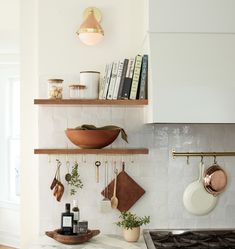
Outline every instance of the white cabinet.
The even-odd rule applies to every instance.
[[[149,64],[149,91],[151,122],[166,123],[235,123],[235,35],[231,34],[210,34],[156,33],[154,34],[149,34],[150,59]]]
[[[206,32],[219,33],[235,33],[235,0],[149,0],[149,31],[154,32],[198,32],[202,33]]]

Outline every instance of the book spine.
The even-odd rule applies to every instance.
[[[148,69],[148,55],[144,55],[143,57],[142,66],[141,75],[139,91],[139,99],[147,99],[147,85]]]
[[[130,65],[129,78],[131,78],[132,80],[133,76],[135,63],[135,59],[133,58],[132,57]]]
[[[107,97],[107,95],[109,87],[111,76],[112,69],[113,63],[110,63],[108,66],[107,74],[106,76],[106,80],[104,84],[105,84],[104,86],[103,99],[106,99]]]
[[[113,99],[117,99],[118,93],[119,88],[122,74],[123,69],[124,61],[120,60],[122,61],[119,61],[117,76],[116,82],[113,95]]]
[[[125,58],[124,63],[122,73],[120,84],[118,92],[118,96],[117,99],[121,99],[122,91],[124,83],[125,77],[127,72],[128,62],[130,60],[126,59]]]
[[[132,80],[134,68],[134,64],[135,60],[136,59],[132,58],[130,60],[129,58],[128,66],[125,79],[124,80],[123,88],[121,96],[122,99],[129,99],[130,92]]]
[[[130,99],[134,99],[133,100],[137,98],[138,84],[139,86],[140,76],[142,60],[142,56],[141,55],[137,55],[136,58],[135,62],[135,66],[133,76],[131,90],[130,95]]]
[[[113,65],[112,73],[110,83],[108,92],[107,97],[107,99],[112,99],[113,97],[114,90],[116,82],[118,69],[118,62],[114,62]]]
[[[100,82],[99,89],[99,99],[102,99],[103,97],[104,90],[104,86],[106,81],[106,76],[108,68],[108,63],[105,68],[104,76],[103,77]]]

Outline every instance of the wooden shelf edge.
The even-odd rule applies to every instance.
[[[148,101],[147,99],[135,100],[112,100],[92,99],[63,99],[59,100],[45,99],[34,99],[34,104],[37,105],[125,105],[129,106],[142,105],[148,105]]]
[[[55,155],[64,154],[122,154],[120,155],[129,154],[148,154],[149,152],[150,151],[146,148],[126,148],[128,149],[116,148],[114,149],[112,148],[108,149],[36,149],[34,150],[34,154],[46,154],[50,155],[55,154]]]

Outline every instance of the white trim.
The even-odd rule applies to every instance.
[[[4,232],[0,231],[0,244],[3,245],[4,245],[16,248],[20,248],[20,236],[11,234],[12,233]]]
[[[20,210],[20,202],[5,201],[0,201],[0,208],[2,208],[14,210]]]

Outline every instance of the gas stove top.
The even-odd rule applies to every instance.
[[[235,229],[213,230],[171,230],[149,230],[145,229],[144,232],[144,238],[148,249],[175,249],[179,248],[184,249],[182,248],[193,249],[211,249],[209,248],[218,249],[235,249]]]

